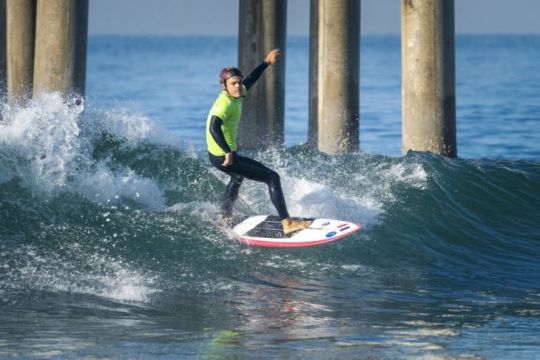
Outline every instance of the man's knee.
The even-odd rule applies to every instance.
[[[240,176],[231,176],[231,183],[233,183],[235,185],[240,186],[242,184],[244,177]]]
[[[280,183],[280,177],[278,173],[272,170],[270,170],[269,177],[269,183],[278,184]]]

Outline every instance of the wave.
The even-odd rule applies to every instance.
[[[428,154],[413,153],[397,158],[359,153],[331,157],[302,145],[284,149],[247,153],[280,173],[290,213],[296,215],[341,218],[364,224],[363,231],[334,245],[300,250],[263,250],[246,247],[232,240],[230,234],[214,225],[227,178],[210,166],[203,152],[196,152],[185,142],[160,128],[149,118],[123,109],[100,109],[67,101],[58,94],[46,94],[22,107],[5,107],[0,125],[0,296],[3,301],[20,301],[28,291],[47,291],[55,293],[78,293],[124,301],[149,301],[172,291],[201,293],[245,290],[250,281],[262,281],[270,274],[285,273],[295,276],[326,274],[333,277],[357,277],[367,282],[395,282],[407,287],[422,282],[456,284],[497,283],[502,290],[531,289],[538,283],[539,240],[540,163],[531,161],[449,159]],[[242,215],[274,212],[265,187],[249,181],[243,185],[235,211]]]

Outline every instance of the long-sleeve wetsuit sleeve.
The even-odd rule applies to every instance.
[[[217,116],[214,115],[211,117],[209,129],[213,139],[218,145],[226,153],[230,153],[231,150],[226,141],[221,127],[223,124],[223,120]]]
[[[259,65],[246,77],[245,77],[243,81],[243,85],[249,90],[249,88],[253,86],[253,84],[257,81],[264,71],[268,66],[268,65],[269,64],[264,61]]]

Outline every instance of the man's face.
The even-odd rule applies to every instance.
[[[242,78],[239,76],[233,76],[225,81],[226,90],[230,96],[236,98],[240,98],[242,93],[241,94],[242,86]]]

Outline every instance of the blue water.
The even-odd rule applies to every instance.
[[[290,213],[346,219],[363,224],[363,231],[337,243],[306,249],[261,249],[244,246],[214,224],[227,179],[209,165],[204,152],[204,120],[218,90],[217,75],[223,66],[236,63],[236,39],[228,38],[91,37],[89,41],[87,91],[84,106],[69,106],[56,94],[47,94],[22,107],[4,107],[0,124],[0,358],[199,358],[208,359],[235,358],[446,358],[540,359],[540,61],[540,36],[457,36],[457,101],[458,159],[450,159],[424,153],[401,154],[400,43],[398,36],[375,36],[362,38],[360,153],[336,156],[322,154],[306,146],[307,122],[308,39],[288,38],[286,86],[286,148],[246,153],[280,172]],[[240,216],[273,211],[264,186],[246,181],[235,209]]]
[[[219,72],[225,64],[235,65],[237,61],[236,38],[135,38],[97,37],[90,40],[87,92],[91,101],[102,106],[124,107],[148,116],[165,128],[174,131],[201,150],[204,146],[204,123],[208,109],[219,89],[216,85]],[[540,37],[536,36],[457,36],[456,49],[457,134],[460,158],[489,158],[538,159],[540,155],[539,115],[540,107]],[[399,36],[370,36],[361,39],[361,133],[360,138],[361,150],[368,153],[401,156],[401,50]],[[307,138],[308,64],[308,38],[293,37],[288,39],[286,80],[285,141],[288,146],[305,143]]]

